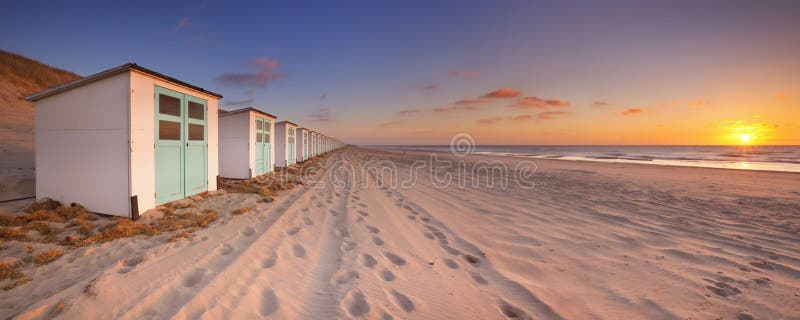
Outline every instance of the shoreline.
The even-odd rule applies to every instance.
[[[502,157],[541,160],[551,160],[574,161],[596,163],[614,163],[633,164],[676,167],[683,167],[745,171],[778,172],[800,174],[800,164],[772,162],[745,161],[739,162],[727,162],[707,160],[687,160],[643,159],[639,160],[635,159],[616,158],[610,159],[597,158],[574,156],[564,156],[532,155],[492,152],[479,152],[471,152],[469,155],[495,157]],[[426,152],[445,154],[450,154],[450,152],[444,150],[396,147],[384,147],[358,146],[361,148],[370,148],[380,150],[394,150],[403,151]],[[777,166],[784,167],[785,170],[766,168],[770,166]],[[751,167],[733,167],[738,164]]]

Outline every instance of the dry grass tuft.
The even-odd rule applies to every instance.
[[[10,279],[14,280],[23,278],[26,276],[18,270],[22,265],[21,261],[18,260],[14,262],[0,262],[0,280]]]
[[[168,242],[173,242],[177,241],[181,239],[188,238],[194,231],[195,230],[191,229],[189,230],[188,230],[171,235],[168,239]]]
[[[38,231],[41,235],[46,236],[51,236],[56,235],[62,232],[63,230],[59,228],[51,226],[48,222],[42,221],[32,221],[27,224],[22,228],[25,230],[34,230]]]
[[[36,201],[32,203],[26,207],[25,212],[32,213],[42,210],[50,211],[54,210],[62,205],[59,202],[49,198],[45,198]]]
[[[5,241],[14,240],[28,240],[27,234],[25,230],[20,227],[0,227],[0,239]]]
[[[64,251],[57,249],[46,250],[48,251],[39,252],[35,253],[33,257],[34,257],[34,262],[38,265],[44,265],[49,263],[64,255]]]
[[[97,281],[97,277],[93,279],[85,286],[83,291],[87,296],[92,297],[96,297],[98,294],[97,290],[95,287]]]
[[[243,207],[235,210],[230,214],[235,215],[240,215],[244,214],[248,212],[254,208],[255,207],[252,206],[248,207]]]
[[[63,312],[66,308],[66,299],[62,299],[54,306],[49,315],[50,320],[51,319],[57,316]]]
[[[28,277],[23,277],[21,278],[13,281],[4,286],[3,289],[4,291],[8,291],[32,281],[32,279]]]

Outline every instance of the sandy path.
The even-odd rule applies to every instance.
[[[796,318],[800,300],[800,239],[797,234],[800,212],[798,175],[561,161],[541,161],[535,177],[548,188],[491,187],[486,179],[465,178],[469,187],[436,187],[429,171],[412,169],[413,160],[425,160],[429,155],[353,148],[328,155],[321,180],[278,197],[275,203],[256,203],[257,197],[242,195],[211,198],[221,211],[254,205],[252,213],[221,220],[189,240],[164,245],[151,244],[125,255],[141,257],[130,263],[109,263],[38,302],[28,308],[19,318],[43,318],[61,298],[69,302],[64,318],[182,319],[261,318],[295,319],[362,318],[478,319],[531,318],[554,319],[747,318]],[[74,258],[57,260],[52,268],[71,268],[88,258],[85,253]],[[386,160],[393,162],[395,176],[367,164]],[[418,178],[411,188],[394,184],[408,176]],[[95,278],[95,298],[83,292],[88,281]],[[513,166],[518,159],[497,158]],[[149,244],[150,239],[120,240]],[[468,163],[488,158],[469,156]]]

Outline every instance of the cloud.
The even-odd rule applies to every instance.
[[[510,88],[502,88],[488,93],[482,96],[484,98],[495,99],[512,98],[516,97],[520,95],[520,92],[514,89]]]
[[[225,106],[234,106],[249,105],[253,103],[254,101],[254,99],[245,99],[247,100],[233,101],[223,101],[222,105]]]
[[[325,122],[332,121],[330,110],[329,108],[319,108],[315,110],[308,116],[312,121],[319,122]]]
[[[706,100],[696,100],[694,101],[690,101],[686,103],[686,106],[689,107],[697,107],[710,105],[710,101]]]
[[[467,79],[472,79],[476,78],[480,75],[477,71],[471,70],[452,70],[447,73],[447,76],[452,77],[461,77]]]
[[[491,99],[481,98],[468,98],[466,99],[459,100],[454,103],[454,104],[459,105],[469,105],[485,103],[492,101]]]
[[[439,89],[440,88],[439,85],[435,84],[428,84],[423,87],[423,89],[426,91],[434,91]]]
[[[644,110],[643,109],[635,108],[630,108],[620,113],[623,115],[631,115],[640,114],[644,112]]]
[[[422,112],[422,110],[416,109],[403,109],[405,110],[400,110],[398,113],[401,115],[407,115],[414,114]]]
[[[179,21],[175,28],[175,30],[181,30],[189,26],[191,23],[188,17],[182,17]]]
[[[275,72],[281,66],[279,61],[264,57],[266,58],[258,58],[245,62],[243,65],[257,69],[257,72],[249,73],[224,73],[216,77],[215,80],[222,84],[249,87],[265,87],[270,81],[287,77],[287,75],[285,74]]]
[[[479,124],[492,124],[504,120],[504,118],[500,117],[492,117],[488,118],[483,118],[476,121]]]
[[[571,105],[569,101],[556,99],[544,99],[534,96],[524,97],[511,106],[512,107],[522,109],[528,109],[532,108],[541,109],[545,109],[551,107],[568,107]]]
[[[388,121],[390,122],[385,122],[378,125],[378,127],[384,128],[389,127],[393,127],[405,124],[405,122],[399,121]]]
[[[569,112],[563,111],[548,111],[544,112],[541,112],[537,114],[537,119],[546,120],[551,120],[564,116],[569,115]]]
[[[444,107],[436,108],[435,107],[434,112],[439,113],[446,112],[463,110],[470,111],[478,110],[478,107],[473,105],[467,104],[463,104],[461,105],[455,105],[448,107]]]
[[[326,99],[328,95],[327,93],[324,93],[320,95],[319,98],[321,100],[322,100]]]
[[[609,102],[603,101],[596,101],[592,103],[593,108],[594,107],[603,107],[612,106],[613,104]]]
[[[778,92],[774,94],[773,93],[773,97],[780,100],[788,100],[792,97],[784,93]]]
[[[532,120],[533,118],[533,116],[531,115],[519,115],[511,118],[511,120],[518,121],[525,121]]]

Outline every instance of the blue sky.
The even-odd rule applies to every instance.
[[[642,135],[652,135],[652,143],[692,143],[692,137],[709,134],[727,120],[780,126],[776,143],[796,141],[799,130],[785,118],[796,114],[800,80],[800,2],[633,1],[608,3],[571,1],[355,1],[238,3],[217,1],[185,2],[59,2],[20,1],[0,3],[0,47],[85,76],[130,61],[223,94],[227,103],[253,101],[247,104],[353,143],[446,143],[453,132],[472,132],[486,143],[649,143]],[[532,97],[570,102],[555,112],[550,105],[509,109],[512,100],[495,99],[470,109],[449,109],[456,101],[475,98],[501,88],[512,88],[521,94],[513,99]],[[694,105],[707,105],[688,113],[670,105]],[[694,132],[677,137],[686,118]],[[510,122],[512,118],[550,121]],[[615,124],[591,127],[596,121]],[[709,137],[695,143],[710,143]],[[452,111],[435,112],[438,107]],[[631,108],[641,112],[624,113]]]

